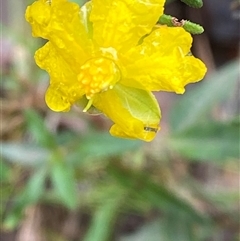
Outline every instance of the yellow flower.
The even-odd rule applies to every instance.
[[[87,111],[93,106],[110,118],[114,123],[110,130],[111,134],[118,137],[135,138],[147,141],[151,141],[159,130],[160,110],[152,91],[172,91],[178,93],[183,93],[185,84],[199,81],[205,76],[206,66],[198,59],[189,54],[192,42],[191,35],[181,28],[171,28],[164,26],[155,26],[156,22],[163,13],[163,6],[166,0],[92,0],[80,8],[77,4],[63,0],[38,0],[26,9],[26,19],[32,26],[33,36],[40,37],[49,40],[43,47],[36,52],[35,59],[39,67],[46,70],[50,76],[50,84],[45,97],[47,105],[54,111],[68,111],[73,104],[79,103],[80,99],[89,101],[83,111]]]

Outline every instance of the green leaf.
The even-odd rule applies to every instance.
[[[11,162],[29,166],[37,166],[43,164],[45,164],[50,154],[48,150],[35,146],[29,144],[19,143],[0,143],[1,154],[6,160]]]
[[[22,213],[13,212],[12,214],[11,212],[10,216],[9,214],[5,220],[3,220],[3,225],[4,229],[8,230],[12,230],[18,226],[22,218]]]
[[[161,211],[165,212],[169,210],[175,209],[185,213],[195,218],[196,221],[202,222],[206,220],[206,216],[205,218],[186,201],[182,199],[162,185],[155,184],[149,177],[148,175],[139,172],[135,172],[124,169],[118,166],[112,165],[109,166],[109,173],[121,184],[127,189],[131,189],[133,195],[139,200],[143,200],[148,203],[153,207],[159,208]]]
[[[202,34],[204,32],[204,28],[200,25],[192,22],[190,21],[183,21],[183,28],[188,32],[192,34]]]
[[[63,204],[67,205],[65,206],[71,209],[75,209],[77,206],[78,201],[77,198],[77,191],[75,187],[74,170],[73,172],[72,166],[68,164],[70,163],[65,162],[60,159],[56,159],[53,163],[51,171],[51,179],[53,183],[54,189],[56,193],[59,197]]]
[[[110,197],[110,199],[105,201],[97,210],[94,215],[93,218],[92,222],[88,231],[84,239],[84,241],[105,241],[109,240],[109,238],[112,232],[114,224],[114,222],[118,213],[119,207],[119,201],[121,197],[118,192],[115,196]]]
[[[8,181],[10,172],[10,167],[5,163],[1,160],[0,161],[0,182],[4,182]]]
[[[119,241],[155,241],[159,241],[161,236],[161,238],[163,238],[163,232],[161,224],[159,220],[145,224],[138,230],[134,233],[129,235],[122,236]],[[165,241],[164,239],[160,239],[162,240]]]
[[[29,179],[27,184],[25,188],[22,190],[21,194],[16,197],[13,203],[13,207],[11,211],[4,222],[4,227],[8,229],[12,229],[16,227],[22,219],[24,209],[28,206],[38,202],[42,195],[44,191],[44,187],[45,179],[47,172],[47,171],[46,167],[42,167],[44,168],[41,168]]]
[[[69,157],[70,160],[76,161],[79,163],[87,159],[85,158],[100,157],[106,157],[120,155],[128,151],[133,150],[141,146],[142,142],[141,141],[129,140],[112,137],[109,133],[105,132],[92,132],[85,136],[80,139],[79,142],[80,143]],[[81,160],[79,160],[79,157],[81,157]]]
[[[182,96],[178,98],[178,100],[172,109],[170,113],[170,125],[173,132],[177,132],[182,131],[193,125],[195,125],[200,121],[207,120],[207,116],[210,112],[213,106],[227,100],[227,99],[231,97],[236,88],[239,75],[239,65],[238,61],[233,61],[202,81],[202,82],[197,84],[194,89],[190,89]]]
[[[203,4],[202,0],[180,0],[189,6],[195,8],[200,8],[204,5]]]
[[[208,237],[209,239],[209,233],[211,225],[211,222],[200,223],[196,222],[195,218],[194,217],[190,215],[186,215],[186,213],[180,212],[176,209],[173,209],[168,211],[167,215],[164,216],[161,225],[165,239],[166,240],[187,241],[202,241],[207,240]]]
[[[165,215],[160,219],[155,220],[147,223],[140,227],[135,233],[128,235],[122,236],[119,241],[160,241],[168,241],[172,240],[177,241],[200,241],[207,240],[202,238],[204,232],[205,236],[207,231],[208,231],[206,226],[202,226],[198,225],[190,218],[183,215],[179,216],[178,212],[172,212],[171,214]]]
[[[46,127],[42,118],[38,113],[30,109],[29,109],[25,111],[25,115],[27,122],[27,126],[29,129],[31,133],[37,142],[40,145],[49,149],[56,147],[56,143],[53,135]]]
[[[240,135],[239,130],[239,125],[234,124],[230,122],[229,123],[213,122],[206,122],[192,127],[176,135],[172,135],[169,140],[169,147],[173,150],[177,151],[183,156],[187,158],[192,161],[196,160],[213,161],[217,162],[218,164],[223,163],[220,160],[224,161],[230,158],[240,158],[240,150],[239,137]]]
[[[162,14],[158,21],[159,24],[166,25],[170,27],[182,27],[188,32],[192,34],[200,34],[204,32],[204,30],[202,26],[198,24],[194,23],[190,21],[182,20],[180,21],[176,18],[170,15]]]
[[[27,203],[35,203],[39,200],[43,193],[45,186],[45,178],[47,174],[47,170],[46,167],[42,167],[44,168],[40,168],[28,181],[25,192],[25,199]]]

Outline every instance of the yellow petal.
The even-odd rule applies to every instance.
[[[100,46],[105,47],[112,47],[118,50],[124,51],[136,45],[142,36],[148,34],[156,23],[158,19],[163,13],[163,6],[166,0],[144,0],[140,1],[134,0],[105,0],[104,2],[101,0],[92,0],[92,11],[90,15],[90,19],[93,23],[93,38]]]
[[[62,83],[53,83],[55,84],[51,84],[47,90],[45,95],[45,99],[46,103],[50,109],[57,112],[64,111],[69,111],[71,106],[73,103],[71,96],[71,93],[69,93],[70,88]]]
[[[77,73],[74,68],[66,62],[50,42],[47,43],[35,53],[35,59],[38,66],[44,69],[49,72],[50,78],[50,86],[47,91],[45,99],[47,104],[52,110],[57,111],[67,111],[74,102],[80,98],[84,93],[79,84],[77,80]]]
[[[88,7],[83,7],[81,11],[80,8],[76,3],[69,2],[65,0],[52,0],[51,6],[44,0],[40,0],[42,1],[37,1],[27,8],[25,16],[27,21],[32,25],[32,31],[33,35],[47,39],[52,43],[59,52],[65,59],[67,61],[72,61],[76,65],[83,64],[89,57],[92,51],[93,45],[92,41],[89,37],[89,33],[87,21],[88,21]]]
[[[32,28],[32,32],[33,36],[37,37],[41,37],[46,38],[46,37],[48,34],[48,29],[47,27],[50,21],[51,17],[51,7],[46,1],[42,0],[41,1],[37,1],[32,4],[32,5],[27,7],[25,15],[26,20],[31,24]]]
[[[139,88],[143,87],[150,91],[173,91],[177,93],[183,93],[185,89],[184,88],[186,84],[196,82],[202,79],[206,72],[206,67],[202,61],[188,54],[190,50],[192,41],[191,35],[181,28],[172,28],[164,26],[161,26],[144,39],[143,43],[135,48],[132,48],[126,55],[124,60],[125,64],[124,77],[122,83],[126,85],[130,85],[128,79],[135,79],[135,87],[137,87],[136,82],[139,82]]]
[[[114,88],[112,89],[97,95],[94,97],[93,104],[96,108],[103,112],[107,116],[116,124],[111,128],[110,133],[115,136],[128,138],[139,139],[146,141],[151,141],[155,136],[159,128],[160,116],[161,116],[159,107],[157,102],[155,98],[151,92],[124,86],[120,84],[116,84]]]

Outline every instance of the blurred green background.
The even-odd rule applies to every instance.
[[[169,93],[156,93],[162,110],[162,128],[155,140],[150,143],[114,138],[107,132],[111,122],[103,116],[91,116],[74,107],[69,113],[54,113],[47,108],[43,97],[48,84],[48,75],[34,64],[33,53],[45,42],[40,39],[32,38],[30,28],[23,18],[26,7],[33,0],[0,0],[1,12],[1,64],[1,84],[0,88],[1,102],[1,127],[0,212],[1,218],[0,241],[7,241],[235,241],[239,241],[239,195],[239,103],[239,26],[240,12],[239,1],[222,0],[220,5],[217,0],[205,1],[202,9],[192,9],[179,1],[169,1],[164,13],[202,24],[205,29],[204,35],[194,36],[193,53],[204,61],[208,68],[208,74],[202,82],[188,86],[185,95],[177,95]],[[74,1],[80,3],[84,1]]]

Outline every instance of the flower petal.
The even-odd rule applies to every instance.
[[[49,73],[50,77],[50,86],[46,94],[45,98],[48,105],[52,110],[57,111],[67,111],[73,103],[81,97],[84,93],[79,84],[77,80],[77,73],[73,67],[66,62],[58,52],[54,46],[49,42],[38,50],[35,55],[35,59],[38,66],[44,69]]]
[[[105,0],[104,2],[101,0],[92,0],[92,10],[90,15],[90,19],[93,23],[93,38],[100,46],[105,47],[112,47],[118,50],[124,51],[136,45],[140,39],[142,37],[150,32],[160,16],[163,14],[163,6],[166,0]]]
[[[46,0],[40,0],[35,2],[27,8],[25,17],[28,22],[32,25],[32,30],[33,36],[41,37],[49,40],[58,50],[61,55],[68,61],[72,60],[76,64],[80,65],[84,63],[89,57],[93,47],[92,42],[88,35],[89,33],[87,21],[88,21],[86,12],[87,14],[89,12],[87,7],[83,7],[83,11],[80,11],[80,7],[75,3],[69,2],[66,0],[52,0],[51,5],[48,4]]]
[[[122,83],[129,86],[129,79],[135,79],[135,82],[139,82],[139,88],[143,87],[150,91],[157,91],[161,90],[166,91],[173,91],[177,93],[183,93],[185,84],[196,82],[202,79],[206,72],[206,68],[202,61],[188,54],[190,51],[192,40],[191,35],[181,28],[172,28],[164,26],[161,26],[144,39],[143,43],[135,48],[133,48],[127,53],[126,53],[124,77]]]
[[[110,133],[115,136],[129,138],[136,138],[141,139],[145,141],[150,141],[154,138],[156,134],[159,129],[160,114],[160,110],[157,102],[153,94],[147,91],[124,86],[120,84],[116,84],[114,88],[112,89],[97,95],[96,96],[93,101],[93,105],[98,109],[104,113],[115,123],[111,128]]]

